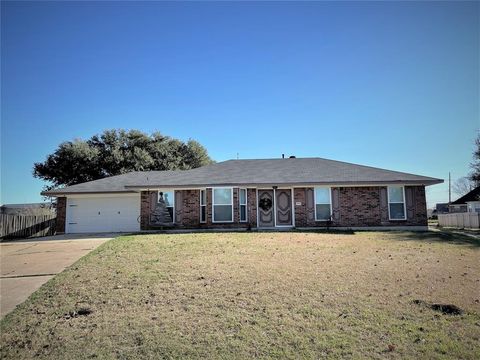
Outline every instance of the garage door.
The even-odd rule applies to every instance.
[[[66,233],[72,233],[97,232],[119,232],[140,231],[140,225],[138,221],[140,214],[140,195],[133,196],[103,197],[73,198],[67,198],[66,221]]]

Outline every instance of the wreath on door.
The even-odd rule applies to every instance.
[[[266,212],[270,210],[272,207],[272,200],[269,198],[262,198],[264,199],[260,199],[259,203],[259,207],[264,211]]]

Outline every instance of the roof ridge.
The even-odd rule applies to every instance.
[[[297,160],[323,160],[336,163],[362,167],[365,168],[377,170],[393,172],[399,174],[409,175],[414,176],[419,176],[432,179],[438,179],[432,177],[420,175],[402,171],[392,170],[375,166],[365,165],[344,161],[336,160],[320,157],[299,157],[291,158],[272,158],[250,159],[231,159],[217,163],[218,164],[227,162],[232,161],[253,161],[276,160],[280,161],[283,160],[290,160],[288,161]],[[214,165],[216,164],[211,164]]]

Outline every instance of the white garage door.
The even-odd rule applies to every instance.
[[[138,221],[140,214],[140,197],[138,193],[134,195],[110,197],[67,198],[66,221],[66,233],[101,232],[119,232],[140,231],[140,225]]]

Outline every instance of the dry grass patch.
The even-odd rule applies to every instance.
[[[118,238],[106,243],[45,285],[28,300],[1,322],[1,350],[2,358],[201,358],[357,358],[414,357],[479,359],[480,319],[480,244],[471,238],[439,233],[379,233],[333,234],[288,232],[284,233],[235,233],[164,235],[142,235]],[[434,309],[431,304],[453,304],[465,312],[460,315],[448,315]]]

